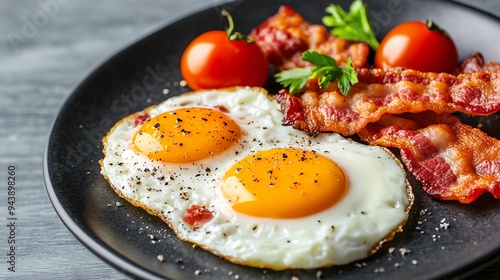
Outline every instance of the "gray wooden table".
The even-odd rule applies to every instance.
[[[81,0],[21,0],[13,1],[1,0],[0,5],[0,185],[0,279],[130,279],[88,251],[65,227],[53,209],[46,192],[43,179],[42,164],[44,146],[52,122],[63,103],[78,83],[96,67],[112,54],[170,21],[206,6],[218,4],[223,0],[148,0],[144,1],[132,0],[85,1]],[[9,166],[16,174],[16,222],[15,235],[16,273],[8,272],[9,239],[7,191]],[[461,0],[482,8],[500,16],[500,0]],[[474,275],[473,279],[500,279],[500,261]]]

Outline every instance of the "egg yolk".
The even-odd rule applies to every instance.
[[[159,161],[180,163],[196,161],[211,156],[216,155],[230,147],[231,145],[239,140],[241,133],[240,127],[227,115],[217,110],[206,108],[182,108],[160,114],[152,118],[143,124],[133,138],[133,145],[141,152],[147,155],[150,159]]]
[[[291,148],[276,148],[270,150],[260,151],[250,155],[233,165],[225,175],[222,185],[222,193],[232,206],[234,210],[253,216],[272,218],[299,218],[319,212],[330,207],[342,199],[348,188],[347,178],[342,168],[330,159],[315,152]]]

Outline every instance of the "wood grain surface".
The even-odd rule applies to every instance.
[[[224,2],[220,0],[148,0],[144,1],[130,0],[87,1],[81,0],[20,0],[12,1],[2,0],[0,6],[0,185],[0,279],[131,279],[110,266],[86,249],[65,227],[51,205],[44,184],[42,162],[45,143],[53,120],[66,99],[77,85],[96,67],[114,53],[171,21],[198,9]],[[16,261],[15,272],[8,271],[10,229],[6,225],[8,220],[7,186],[9,165],[16,173],[15,229]],[[474,274],[470,279],[500,279],[500,261]],[[494,0],[475,1],[471,0],[460,0],[496,14],[500,16],[500,1]]]

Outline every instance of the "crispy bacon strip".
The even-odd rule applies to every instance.
[[[440,115],[429,111],[418,114],[406,114],[399,116],[386,116],[379,122],[370,124],[358,134],[362,140],[370,144],[396,148],[400,149],[402,159],[408,169],[422,184],[425,191],[436,198],[444,200],[457,200],[463,203],[470,203],[486,192],[490,192],[495,198],[500,199],[500,140],[491,137],[480,130],[462,123],[455,117],[449,114]]]
[[[485,62],[482,54],[478,52],[473,52],[469,56],[457,69],[455,74],[471,73],[480,72],[492,72],[500,70],[500,63],[491,61]]]
[[[267,56],[270,63],[274,66],[276,70],[281,71],[310,65],[301,59],[301,54],[307,50],[314,50],[334,58],[340,66],[345,65],[347,58],[351,56],[353,68],[359,68],[367,66],[367,60],[370,50],[368,46],[364,43],[352,42],[341,39],[334,36],[322,25],[318,25],[312,24],[306,20],[292,8],[288,6],[281,6],[277,13],[262,23],[251,32],[250,37],[253,38]]]
[[[339,92],[336,83],[331,83],[328,88],[324,90],[319,88],[316,81],[310,80],[306,86],[307,90],[300,96],[290,96],[286,90],[282,90],[276,99],[280,102],[284,116],[283,123],[305,131],[311,135],[316,135],[321,132],[330,131],[337,132],[345,136],[350,136],[360,131],[369,123],[376,122],[385,114],[416,113],[429,110],[440,114],[444,113],[461,112],[472,115],[488,115],[500,110],[500,71],[461,74],[457,76],[443,73],[426,73],[412,70],[390,71],[384,71],[380,69],[357,69],[359,83],[352,86],[348,95],[344,96]]]

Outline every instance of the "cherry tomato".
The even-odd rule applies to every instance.
[[[409,21],[401,24],[392,29],[383,39],[375,55],[375,68],[388,69],[398,67],[402,67],[424,72],[441,72],[452,73],[458,64],[458,51],[453,41],[449,35],[438,27],[431,21],[424,22],[416,21]]]
[[[268,60],[258,45],[239,33],[232,34],[232,19],[227,14],[229,21],[229,26],[228,31],[216,30],[203,33],[192,41],[185,50],[181,59],[181,73],[188,86],[194,90],[203,89],[208,89],[237,86],[263,86],[268,77],[269,71]]]

